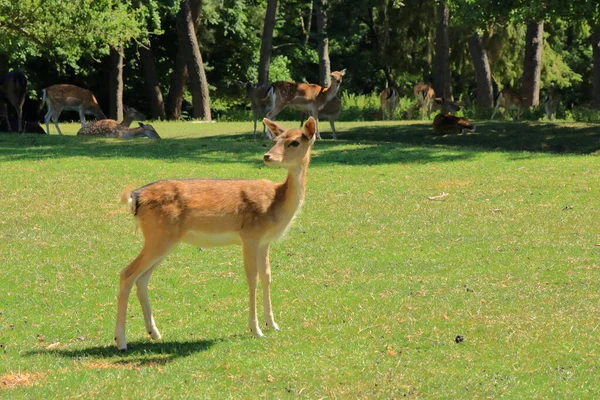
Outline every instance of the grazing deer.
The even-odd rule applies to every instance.
[[[503,88],[498,94],[496,98],[496,105],[492,115],[490,119],[493,119],[500,106],[502,107],[508,112],[512,109],[517,109],[517,115],[516,120],[519,120],[520,116],[520,111],[523,101],[523,97],[507,88]]]
[[[305,111],[311,116],[318,118],[318,112],[337,95],[344,75],[346,70],[339,71],[335,71],[331,73],[331,86],[326,88],[319,85],[313,84],[280,81],[273,84],[269,90],[267,96],[272,97],[274,106],[266,115],[266,119],[274,119],[285,107],[293,107]],[[318,127],[316,133],[317,139],[321,139]]]
[[[434,118],[433,125],[433,132],[440,134],[448,134],[467,133],[475,131],[475,126],[470,123],[467,119],[462,118],[449,114],[444,114],[440,113]]]
[[[117,348],[123,351],[127,349],[125,331],[128,299],[133,286],[137,285],[137,296],[140,302],[146,328],[152,339],[161,339],[152,314],[147,291],[149,278],[161,261],[181,242],[203,247],[238,245],[242,247],[245,272],[249,291],[249,316],[248,325],[251,333],[258,337],[264,336],[258,324],[256,305],[256,294],[258,278],[262,281],[265,323],[267,327],[279,330],[272,311],[270,291],[271,275],[269,256],[269,246],[271,242],[283,236],[303,202],[311,147],[315,141],[317,121],[311,116],[302,129],[287,129],[276,123],[265,118],[263,122],[276,137],[274,146],[263,156],[265,164],[288,169],[287,179],[279,184],[268,180],[233,180],[199,179],[165,180],[154,182],[132,191],[125,191],[121,199],[128,203],[144,236],[145,241],[141,253],[120,273],[120,290],[118,295],[115,337]]]
[[[241,82],[236,82],[238,86],[245,90],[245,95],[250,102],[253,115],[254,131],[254,138],[256,138],[257,126],[257,121],[260,120],[273,108],[272,97],[266,95],[270,88],[270,87],[264,84],[256,85],[249,82]],[[263,123],[263,135],[266,135],[266,128]]]
[[[340,97],[336,96],[323,107],[319,112],[319,119],[326,119],[329,121],[332,132],[333,139],[337,139],[336,134],[335,124],[335,120],[338,118],[341,111],[342,102]],[[301,121],[301,126],[304,124],[305,116],[304,112]]]
[[[49,127],[49,121],[52,120],[59,134],[63,135],[58,125],[58,119],[63,110],[75,110],[79,112],[82,129],[85,125],[85,114],[92,114],[98,119],[106,119],[105,115],[100,108],[96,99],[91,91],[74,85],[66,84],[58,84],[46,88],[42,90],[42,99],[48,108],[45,118],[47,133],[50,134]]]
[[[135,120],[142,121],[146,119],[146,116],[132,107],[124,106],[124,115],[123,120],[119,123],[112,119],[105,119],[93,122],[82,127],[77,133],[77,135],[90,136],[109,136],[113,131],[130,127],[131,123]]]
[[[22,119],[22,108],[26,98],[27,82],[27,77],[21,72],[17,71],[13,71],[0,76],[0,102],[2,105],[2,110],[9,131],[12,132],[12,129],[8,114],[7,103],[10,103],[15,109],[17,113],[17,132],[23,132]]]
[[[426,111],[429,117],[432,111],[432,102],[435,97],[435,91],[431,86],[424,83],[420,83],[416,84],[413,90],[414,96],[417,102],[421,108],[421,116],[423,121],[425,113]]]
[[[139,137],[146,137],[150,139],[161,139],[161,138],[152,125],[146,124],[139,122],[139,127],[135,128],[117,128],[106,134],[106,137],[112,137],[126,139],[134,138]]]
[[[544,90],[544,96],[542,101],[547,119],[551,121],[555,119],[558,106],[560,102],[560,96],[555,88],[552,88]]]
[[[400,95],[397,89],[393,87],[388,87],[382,91],[379,96],[381,113],[382,113],[382,119],[385,120],[387,114],[387,119],[394,120],[395,111],[399,104]]]

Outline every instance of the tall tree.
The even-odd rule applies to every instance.
[[[258,84],[267,84],[269,81],[269,69],[271,61],[271,56],[273,44],[273,33],[275,25],[277,6],[277,0],[268,0],[263,30],[260,54],[258,77]]]
[[[190,0],[182,0],[180,4],[181,9],[178,14],[177,21],[178,36],[183,50],[190,79],[192,88],[193,118],[201,118],[207,121],[211,121],[210,98],[209,100],[208,83],[206,77],[202,58],[197,41],[195,28],[190,4]]]
[[[540,77],[541,77],[543,41],[544,22],[531,22],[527,24],[526,43],[524,65],[522,81],[522,85],[523,89],[522,94],[525,106],[535,106],[539,104]]]
[[[331,69],[329,55],[329,50],[327,30],[327,0],[314,0],[314,7],[316,16],[319,62],[319,68],[320,84],[325,87],[329,87],[331,83],[331,76],[330,78]]]
[[[433,84],[436,95],[445,98],[452,98],[452,93],[450,77],[450,64],[449,59],[450,48],[448,31],[449,27],[450,19],[449,7],[445,1],[440,1],[437,7],[437,19],[435,47],[435,51],[434,66],[435,70]]]
[[[109,109],[108,116],[113,119],[119,121],[123,120],[123,49],[111,48],[109,58]]]
[[[473,62],[476,77],[477,93],[476,102],[479,107],[494,107],[493,89],[491,71],[486,51],[484,47],[482,39],[479,33],[474,31],[468,40],[469,47]]]
[[[600,24],[595,27],[592,37],[593,58],[594,62],[593,71],[593,83],[592,87],[593,93],[592,100],[595,109],[600,109]]]

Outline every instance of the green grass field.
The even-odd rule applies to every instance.
[[[239,247],[204,250],[182,245],[166,259],[150,280],[150,297],[162,341],[152,342],[145,332],[141,310],[135,294],[130,297],[127,331],[130,351],[120,355],[113,343],[119,273],[139,252],[143,241],[119,196],[125,185],[138,186],[162,178],[212,177],[284,180],[285,171],[265,167],[261,160],[270,143],[251,139],[252,122],[203,124],[156,122],[162,141],[73,137],[77,124],[60,124],[69,135],[59,136],[0,134],[0,398],[30,399],[119,398],[131,399],[228,398],[503,398],[600,398],[600,290],[600,125],[580,124],[482,122],[473,135],[431,136],[429,122],[339,122],[339,140],[331,141],[328,124],[322,124],[324,140],[315,143],[304,206],[285,238],[271,246],[274,312],[281,332],[265,331],[266,339],[256,339],[247,332],[247,290]]]

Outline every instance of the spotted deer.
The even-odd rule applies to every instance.
[[[506,112],[510,112],[511,110],[516,109],[516,120],[519,120],[520,116],[521,107],[523,102],[523,98],[518,94],[514,92],[507,88],[503,88],[498,94],[496,98],[496,105],[491,118],[492,120],[500,107],[504,108]]]
[[[279,81],[274,83],[266,95],[272,97],[274,106],[266,115],[266,119],[274,119],[281,111],[287,107],[291,107],[305,111],[311,116],[318,118],[318,112],[337,95],[344,75],[346,70],[331,72],[331,86],[325,87],[315,84]],[[316,134],[317,139],[321,139],[318,127]]]
[[[99,120],[107,118],[102,111],[96,99],[91,91],[74,85],[66,84],[58,84],[46,88],[42,90],[42,101],[46,104],[48,109],[44,119],[45,121],[47,133],[50,134],[49,125],[51,118],[59,134],[62,135],[58,122],[59,117],[63,110],[74,110],[79,112],[82,129],[85,125],[85,114],[89,114],[93,115]]]
[[[237,245],[242,247],[244,267],[249,291],[249,311],[248,326],[253,336],[262,337],[263,333],[258,322],[256,306],[256,293],[259,276],[262,283],[265,324],[268,328],[279,330],[274,318],[271,302],[271,273],[269,255],[270,244],[284,235],[304,200],[307,170],[310,160],[310,153],[316,137],[317,121],[310,116],[302,129],[288,129],[266,118],[262,121],[275,136],[275,144],[263,157],[265,165],[287,168],[287,179],[281,183],[267,180],[239,180],[197,179],[163,180],[148,184],[132,191],[126,190],[122,196],[122,201],[128,203],[144,237],[144,243],[141,253],[120,273],[120,288],[117,301],[117,314],[115,337],[117,348],[124,352],[127,348],[125,330],[128,300],[133,286],[137,286],[137,296],[141,305],[146,329],[152,339],[161,339],[153,317],[148,297],[148,282],[151,275],[161,262],[179,243],[183,242],[204,248],[218,246]]]
[[[22,133],[24,127],[22,121],[22,111],[26,96],[27,88],[27,77],[21,72],[17,71],[13,71],[0,76],[0,102],[2,105],[2,110],[7,126],[8,130],[12,132],[12,128],[7,109],[7,103],[11,104],[15,109],[17,114],[17,131]]]
[[[116,130],[128,128],[134,120],[141,121],[146,119],[145,115],[132,107],[124,106],[124,115],[123,120],[119,123],[112,119],[106,119],[97,121],[90,123],[79,129],[76,135],[87,136],[112,136]]]
[[[388,87],[381,92],[379,97],[380,103],[380,107],[383,121],[384,119],[394,120],[395,111],[399,104],[400,95],[397,89],[393,87]]]
[[[249,82],[243,82],[237,81],[237,85],[244,89],[246,97],[250,102],[253,116],[254,130],[254,138],[256,138],[257,128],[257,121],[262,121],[262,118],[273,108],[272,97],[266,95],[271,86],[260,84],[262,85],[253,84]],[[266,135],[266,127],[263,123],[263,135]]]
[[[150,139],[161,139],[161,138],[152,125],[146,124],[139,122],[139,127],[135,128],[118,128],[107,134],[106,137],[112,137],[116,138],[127,139],[139,137],[146,137]]]

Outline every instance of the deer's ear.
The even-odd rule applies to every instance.
[[[344,69],[340,71],[340,75],[344,76],[346,72],[346,69]]]
[[[308,119],[305,123],[303,127],[303,133],[309,140],[313,140],[315,137],[317,127],[317,123],[314,117],[310,116]]]
[[[279,124],[264,117],[263,122],[267,127],[272,134],[276,136],[278,136],[286,132],[288,130]]]
[[[138,123],[139,127],[144,128],[145,125],[143,123],[139,122]]]

